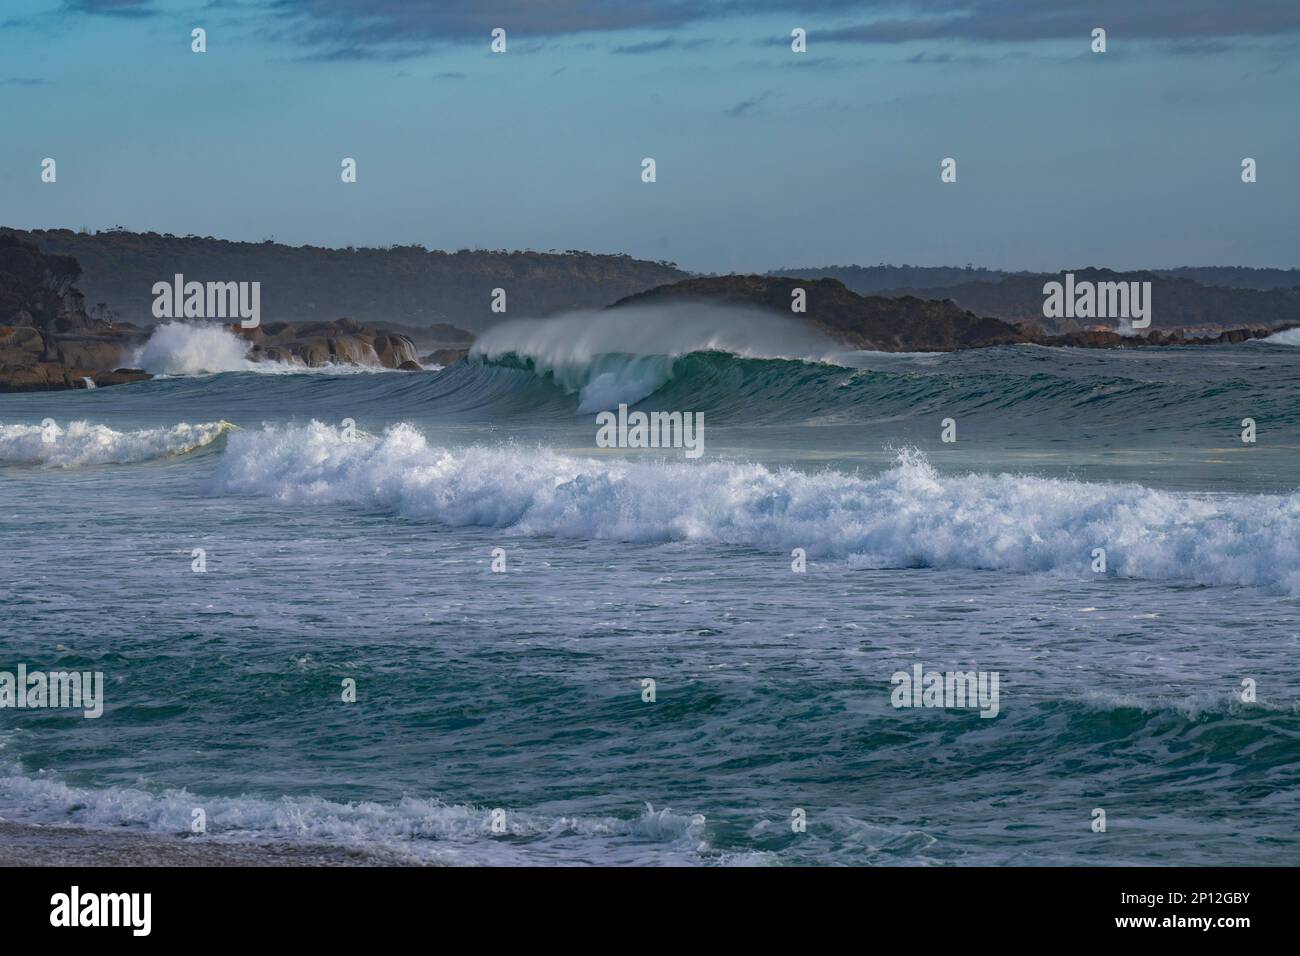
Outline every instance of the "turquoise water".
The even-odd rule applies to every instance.
[[[414,861],[534,863],[985,864],[1293,864],[1300,860],[1300,685],[1300,403],[1294,346],[1248,345],[1115,352],[1009,348],[941,355],[843,355],[830,364],[699,351],[675,357],[605,355],[564,366],[528,350],[427,373],[199,375],[100,390],[0,397],[0,668],[102,670],[107,686],[104,717],[89,721],[66,711],[0,710],[0,816],[11,820],[188,834],[194,808],[205,809],[209,840],[313,841],[400,853]],[[623,399],[642,409],[703,411],[705,455],[596,448],[594,406]],[[914,667],[999,673],[1000,711],[893,708],[890,675]],[[1258,442],[1240,442],[1244,417],[1257,420]],[[1245,677],[1257,682],[1257,702],[1238,700]],[[940,442],[941,419],[951,417],[959,440]],[[807,552],[807,573],[791,571],[793,548]],[[1107,572],[1090,569],[1096,547],[1107,549]],[[191,571],[194,548],[206,550],[206,573]],[[45,418],[61,429],[55,442],[40,441]],[[1107,832],[1092,832],[1094,808],[1106,810]],[[345,678],[356,680],[356,703],[340,700]],[[643,679],[655,680],[655,702],[642,701]]]

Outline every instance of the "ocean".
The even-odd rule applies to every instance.
[[[674,337],[659,351],[588,342],[579,350],[509,328],[487,335],[470,361],[428,372],[257,371],[228,356],[216,375],[183,357],[177,374],[108,389],[0,396],[0,669],[103,672],[103,716],[58,709],[0,709],[0,818],[15,824],[78,827],[90,836],[135,833],[214,847],[251,844],[338,849],[383,862],[554,865],[1256,865],[1300,863],[1300,399],[1295,341],[1114,351],[1008,347],[954,353],[805,355]],[[704,450],[597,448],[596,413],[622,402],[637,410],[703,412]],[[970,707],[895,707],[896,674],[925,671],[997,674],[996,715]]]

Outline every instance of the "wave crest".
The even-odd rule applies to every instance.
[[[0,463],[40,464],[46,467],[69,468],[89,465],[134,463],[187,453],[210,444],[235,426],[225,421],[195,424],[182,423],[172,426],[121,432],[104,425],[75,420],[64,427],[57,425],[0,425]]]
[[[433,448],[411,425],[392,426],[384,434],[347,441],[332,425],[308,424],[232,435],[214,481],[218,493],[266,495],[288,503],[357,505],[459,526],[500,527],[522,534],[643,542],[689,541],[787,552],[799,546],[811,557],[851,559],[857,566],[966,568],[1087,576],[1094,548],[1105,548],[1111,576],[1223,585],[1262,586],[1300,595],[1300,495],[1207,496],[1162,492],[1134,484],[1089,483],[1007,474],[939,476],[919,452],[902,451],[895,466],[873,478],[832,471],[808,473],[744,463],[589,459],[510,447]]]
[[[72,825],[93,829],[129,829],[161,835],[189,835],[194,806],[205,807],[207,828],[205,843],[311,843],[393,854],[412,863],[515,865],[546,862],[548,841],[562,843],[578,838],[602,845],[626,863],[661,861],[665,848],[678,863],[727,862],[728,857],[710,848],[703,817],[647,807],[639,817],[589,816],[554,816],[509,809],[504,836],[493,829],[493,808],[456,804],[409,796],[392,803],[364,801],[341,803],[317,797],[286,797],[276,800],[248,797],[199,797],[183,789],[152,793],[137,788],[77,788],[47,774],[29,775],[13,762],[0,768],[0,810],[6,818],[46,825]]]
[[[1294,346],[1300,346],[1300,328],[1294,328],[1275,333],[1262,340],[1267,343]]]
[[[470,355],[489,362],[521,365],[553,380],[567,392],[579,394],[579,413],[609,410],[621,403],[634,404],[652,394],[672,377],[676,357],[698,352],[722,352],[746,358],[793,358],[818,361],[838,348],[807,326],[769,313],[718,305],[692,304],[654,307],[634,306],[599,312],[580,312],[548,319],[515,320],[492,327],[475,342]]]

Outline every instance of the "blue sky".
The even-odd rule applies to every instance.
[[[1300,265],[1300,4],[1293,0],[1106,0],[1089,4],[974,0],[658,3],[647,0],[226,0],[7,0],[0,8],[0,222],[21,227],[125,228],[293,243],[593,250],[667,259],[699,271],[759,271],[782,266],[891,262],[1043,269],[1089,266]],[[489,52],[490,30],[507,29],[508,53]],[[358,160],[358,183],[340,182],[341,158]],[[1257,159],[1259,182],[1240,182],[1241,158]],[[942,158],[958,159],[957,183],[940,183]],[[1090,31],[1107,28],[1108,52],[1090,53]],[[190,52],[190,30],[206,28],[208,53]],[[794,26],[808,30],[808,53],[789,50]],[[57,159],[58,183],[40,183],[40,162]],[[658,182],[641,183],[640,162],[656,159]]]

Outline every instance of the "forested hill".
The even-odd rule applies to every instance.
[[[853,291],[863,295],[892,294],[904,291],[916,294],[916,290],[933,291],[976,283],[996,283],[1012,277],[1039,277],[1060,279],[1060,273],[1013,272],[971,267],[952,267],[898,266],[881,264],[876,266],[844,266],[784,268],[770,271],[769,275],[798,277],[811,279],[834,278]],[[1182,267],[1144,270],[1152,275],[1172,279],[1187,279],[1204,286],[1262,290],[1289,289],[1300,285],[1300,269],[1256,268],[1233,266]],[[1074,271],[1085,271],[1083,266]]]
[[[37,244],[43,253],[74,257],[83,269],[79,284],[90,310],[103,303],[117,319],[144,324],[152,323],[153,285],[182,273],[187,281],[261,281],[261,310],[264,321],[318,321],[347,316],[361,323],[384,322],[422,329],[440,322],[477,330],[504,318],[546,315],[571,309],[603,307],[621,298],[687,276],[671,263],[638,260],[625,255],[601,255],[574,251],[555,253],[466,250],[450,253],[411,246],[336,249],[126,231],[17,230],[0,227],[0,231]],[[506,289],[506,314],[490,310],[495,288]]]
[[[1300,270],[1252,269],[1237,267],[1185,267],[1180,269],[1118,272],[1106,269],[1083,268],[1071,270],[1077,279],[1094,282],[1149,281],[1152,287],[1152,327],[1226,329],[1300,323]],[[929,300],[949,300],[981,316],[992,316],[1008,322],[1039,326],[1046,333],[1073,332],[1091,323],[1085,321],[1043,319],[1044,283],[1062,280],[1063,273],[1006,273],[977,269],[878,266],[783,270],[780,275],[809,279],[834,278],[856,293],[896,298],[911,296]]]

